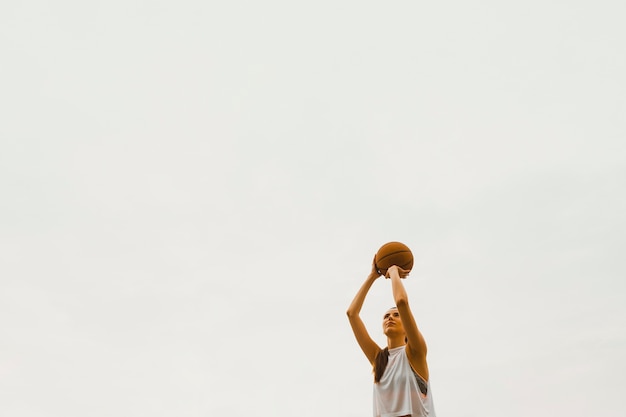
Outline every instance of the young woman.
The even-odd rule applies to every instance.
[[[358,343],[374,370],[374,398],[373,405],[374,417],[435,417],[429,381],[429,372],[426,358],[427,350],[425,341],[417,326],[409,305],[406,291],[401,280],[409,273],[396,266],[389,267],[386,277],[391,280],[392,291],[396,306],[388,310],[383,317],[383,331],[387,338],[387,346],[382,350],[368,333],[364,324],[359,315],[366,296],[375,280],[381,276],[372,263],[372,270],[354,298],[347,311],[351,327]]]

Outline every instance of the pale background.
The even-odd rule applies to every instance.
[[[367,274],[374,251],[386,241],[400,240],[414,249],[416,265],[406,284],[417,320],[428,342],[432,389],[439,417],[626,416],[626,54],[625,3],[621,1],[340,1],[4,1],[0,3],[0,415],[4,417],[274,416],[370,416],[372,374],[351,333],[344,312]],[[381,315],[393,304],[388,280],[379,280],[362,312],[374,338],[382,345]]]

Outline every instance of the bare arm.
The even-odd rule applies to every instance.
[[[425,341],[421,333],[418,328],[410,307],[407,294],[401,279],[409,274],[396,266],[393,266],[388,269],[388,275],[392,283],[392,289],[394,300],[398,309],[406,334],[407,340],[407,353],[409,361],[416,372],[428,381],[429,373],[426,359],[427,349]]]
[[[372,270],[365,281],[360,288],[349,307],[347,311],[347,315],[354,334],[359,345],[371,364],[374,365],[375,359],[377,354],[381,349],[371,337],[368,332],[359,314],[366,296],[375,280],[380,276],[373,264],[372,266]]]

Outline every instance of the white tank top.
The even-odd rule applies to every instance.
[[[373,417],[396,417],[409,415],[413,417],[435,417],[432,395],[429,382],[425,384],[427,394],[422,394],[418,382],[419,377],[410,366],[405,346],[389,349],[389,357],[388,364],[379,382],[374,384],[373,393]]]

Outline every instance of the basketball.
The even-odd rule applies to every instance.
[[[404,244],[400,242],[389,242],[380,247],[380,248],[377,252],[374,260],[377,271],[382,275],[386,275],[388,267],[395,265],[407,271],[412,269],[414,261],[413,255],[410,249]]]

